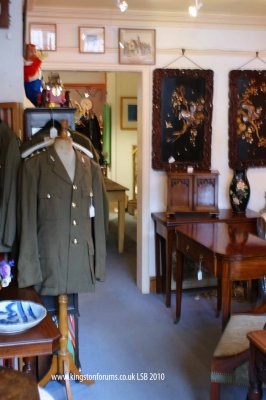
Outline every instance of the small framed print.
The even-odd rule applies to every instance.
[[[56,49],[56,25],[54,24],[30,23],[30,43],[34,44],[35,45],[37,50],[46,51],[55,51]]]
[[[121,130],[137,130],[137,98],[135,97],[121,97],[120,102],[120,126]]]
[[[95,27],[79,27],[79,51],[82,53],[104,53],[105,51],[105,29],[102,27],[99,28]]]
[[[119,28],[119,64],[144,64],[151,65],[155,64],[156,51],[155,38],[156,31],[153,29],[127,29]]]

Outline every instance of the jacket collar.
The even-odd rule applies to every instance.
[[[47,147],[47,159],[48,163],[55,174],[56,174],[63,180],[69,184],[77,184],[82,178],[85,172],[86,164],[86,156],[84,156],[74,149],[76,158],[75,165],[75,171],[74,182],[72,182],[63,164],[54,147],[54,145]]]

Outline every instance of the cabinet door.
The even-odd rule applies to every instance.
[[[192,211],[193,203],[193,188],[192,190],[193,182],[193,176],[183,173],[185,174],[176,174],[172,176],[170,174],[168,175],[167,212],[187,212]]]
[[[205,174],[201,175],[194,175],[194,210],[201,212],[207,211],[209,212],[213,211],[217,211],[218,207],[218,176],[211,174]]]

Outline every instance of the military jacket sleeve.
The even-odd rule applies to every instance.
[[[0,252],[10,252],[15,239],[16,229],[16,213],[17,191],[17,182],[18,170],[20,163],[20,157],[18,141],[15,133],[8,128],[6,124],[0,122],[0,191],[1,189],[0,198]]]
[[[100,280],[104,280],[105,276],[106,254],[106,237],[108,229],[108,221],[109,215],[107,195],[105,190],[103,178],[100,165],[91,160],[92,178],[92,183],[94,196],[95,206],[94,239],[95,237],[95,274],[96,278]]]
[[[42,275],[38,252],[37,229],[38,231],[37,222],[37,209],[38,187],[38,169],[37,156],[36,159],[27,159],[22,163],[20,181],[20,216],[21,220],[20,235],[20,239],[19,262],[18,269],[19,287],[26,287],[36,285],[42,283]]]

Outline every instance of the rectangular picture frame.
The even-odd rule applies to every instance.
[[[79,27],[79,52],[82,53],[105,53],[105,28],[103,27],[87,27],[83,26],[85,27]]]
[[[211,166],[211,150],[213,87],[213,71],[196,69],[187,70],[183,69],[155,69],[153,72],[153,102],[152,125],[152,168],[156,170],[175,171],[186,171],[188,167],[192,167],[196,170],[209,171]]]
[[[121,130],[137,130],[137,98],[135,97],[121,97],[120,100],[120,126]]]
[[[120,64],[151,65],[155,65],[156,55],[156,33],[155,29],[135,29],[119,28],[118,37],[119,61]]]
[[[229,74],[229,163],[229,167],[233,169],[246,169],[250,167],[262,167],[266,165],[266,87],[265,83],[266,79],[266,70],[232,70]]]
[[[30,43],[34,44],[35,45],[37,50],[46,51],[56,51],[56,24],[33,23],[30,23],[29,30],[29,37]]]

